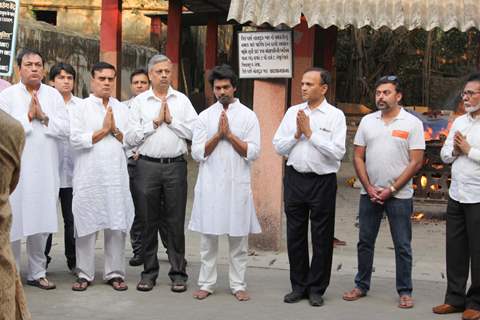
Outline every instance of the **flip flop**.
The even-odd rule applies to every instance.
[[[34,286],[44,290],[51,290],[56,288],[56,285],[52,282],[50,282],[46,277],[42,277],[36,280],[27,280],[27,284],[31,286]]]
[[[241,290],[234,292],[233,294],[237,300],[241,302],[250,300],[250,297],[247,291]]]
[[[72,288],[73,291],[86,291],[89,286],[91,282],[84,278],[78,277],[76,281],[73,285]]]
[[[108,280],[107,283],[108,284],[115,290],[118,291],[124,291],[128,289],[128,287],[125,283],[124,279],[123,279],[119,277],[115,277],[113,278]],[[123,287],[122,284],[125,284]]]
[[[344,293],[342,298],[347,301],[355,301],[361,298],[366,296],[366,293],[365,293],[358,288],[353,288],[351,291],[347,292]]]

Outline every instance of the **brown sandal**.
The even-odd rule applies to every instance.
[[[342,298],[347,301],[355,301],[361,298],[366,296],[366,292],[365,294],[361,289],[357,288],[353,288],[351,291],[347,292],[344,293]]]
[[[47,290],[51,290],[56,288],[56,285],[52,282],[50,282],[46,277],[42,277],[36,280],[27,280],[27,283],[28,285],[37,287],[41,289]]]
[[[78,277],[77,279],[72,286],[72,290],[75,291],[86,291],[89,286],[91,282],[84,278]]]
[[[123,279],[119,277],[115,277],[113,278],[108,280],[107,283],[107,284],[111,285],[114,290],[119,291],[124,291],[128,289],[128,287],[125,283],[124,279]]]

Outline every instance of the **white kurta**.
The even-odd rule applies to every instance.
[[[71,140],[72,145],[75,150],[74,161],[73,193],[72,210],[74,217],[76,236],[81,237],[103,229],[119,230],[123,232],[128,232],[133,221],[134,213],[134,207],[130,192],[126,158],[123,144],[118,141],[113,135],[109,135],[93,145],[92,138],[94,132],[101,129],[106,111],[100,99],[92,95],[87,98],[76,108],[70,110]],[[114,98],[110,98],[109,104],[112,108],[116,125],[121,132],[125,133],[129,112],[128,107]]]
[[[73,165],[74,167],[73,158],[73,149],[70,144],[69,137],[66,137],[58,141],[59,166],[60,184],[60,188],[72,188],[73,172]],[[81,102],[83,100],[79,98],[72,95],[71,99],[66,103],[66,109],[68,114],[69,109],[77,107]]]
[[[218,130],[218,125],[223,106],[217,102],[201,113],[198,120],[194,123],[192,146],[192,155],[195,160],[200,162],[197,182],[195,187],[194,200],[189,229],[206,234],[218,235],[225,234],[232,236],[245,236],[251,233],[260,233],[261,229],[257,219],[251,189],[250,166],[253,160],[258,158],[260,150],[260,130],[258,120],[254,112],[237,100],[227,108],[227,115],[230,129],[234,135],[243,141],[248,143],[247,155],[245,159],[237,153],[229,142],[225,140],[221,140],[213,151],[208,157],[204,156],[206,142],[215,135]]]
[[[59,188],[58,152],[57,145],[58,139],[68,137],[68,117],[63,99],[57,90],[49,86],[42,84],[37,93],[42,110],[49,118],[48,128],[42,124],[38,120],[28,121],[28,114],[31,96],[21,82],[4,90],[0,94],[0,108],[8,113],[23,125],[26,135],[26,141],[21,161],[21,168],[19,184],[11,196],[11,201],[13,220],[11,232],[11,241],[20,240],[22,237],[40,233],[55,233],[57,229],[57,203]]]

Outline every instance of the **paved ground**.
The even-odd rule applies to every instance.
[[[141,268],[127,267],[127,279],[130,289],[122,293],[115,292],[101,281],[103,243],[101,235],[97,245],[97,281],[87,292],[79,293],[71,291],[72,275],[67,273],[63,255],[63,241],[61,232],[54,237],[53,255],[54,259],[49,269],[49,277],[57,283],[57,290],[46,292],[30,287],[25,288],[34,319],[223,319],[227,317],[233,319],[334,319],[460,319],[460,315],[436,316],[431,313],[432,306],[443,301],[445,286],[445,226],[443,221],[427,220],[413,223],[414,276],[414,296],[417,304],[413,310],[402,310],[396,307],[394,252],[387,221],[383,222],[377,242],[373,287],[368,297],[356,302],[346,302],[341,299],[342,293],[352,287],[356,266],[356,244],[358,232],[354,225],[358,202],[358,190],[346,186],[345,181],[354,174],[350,163],[345,163],[339,175],[339,188],[337,202],[336,236],[347,241],[347,246],[335,249],[331,284],[325,296],[325,306],[320,308],[309,307],[307,300],[291,306],[282,302],[283,295],[289,291],[288,262],[285,252],[252,252],[246,278],[253,298],[250,302],[238,303],[228,291],[226,241],[221,241],[218,291],[205,301],[196,301],[190,296],[194,289],[199,267],[199,235],[187,231],[187,258],[189,262],[188,271],[190,277],[188,293],[176,294],[169,292],[168,265],[163,248],[159,253],[161,260],[161,276],[153,292],[143,293],[134,290]],[[190,188],[193,188],[196,172],[195,164],[190,163]],[[438,206],[435,210],[441,212],[445,206]],[[127,257],[132,256],[128,247]],[[187,206],[191,207],[191,197]]]

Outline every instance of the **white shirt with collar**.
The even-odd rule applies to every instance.
[[[60,182],[60,188],[72,188],[73,170],[74,163],[73,158],[73,150],[69,141],[69,137],[65,137],[58,141],[59,164]],[[66,104],[66,109],[68,114],[70,109],[75,108],[81,103],[82,99],[72,95],[70,99]]]
[[[108,229],[128,232],[133,221],[134,213],[134,208],[129,186],[129,179],[127,169],[127,162],[124,150],[124,144],[111,134],[109,134],[95,144],[91,141],[94,133],[102,128],[106,111],[101,98],[91,95],[82,101],[78,107],[70,109],[71,134],[70,139],[72,146],[75,150],[74,164],[72,212],[74,216],[75,230],[77,236],[82,237],[100,230]],[[129,112],[128,107],[114,98],[110,96],[108,104],[112,109],[116,127],[124,134],[128,122]]]
[[[288,158],[287,165],[292,166],[296,171],[304,173],[312,172],[321,175],[338,172],[341,161],[345,153],[346,127],[346,121],[343,112],[330,104],[324,99],[320,105],[311,111],[307,102],[290,107],[287,111],[273,139],[273,144],[275,149],[279,154]],[[299,110],[303,110],[310,120],[310,125],[312,132],[310,139],[302,135],[299,140],[295,139],[295,134],[297,130],[297,114]]]
[[[447,138],[441,151],[442,160],[446,163],[452,163],[451,178],[451,184],[449,190],[449,195],[452,199],[462,203],[480,203],[480,117],[473,118],[468,113],[455,119],[450,130]],[[454,137],[456,130],[464,135],[471,147],[470,152],[466,155],[453,156],[452,154],[454,147]]]
[[[49,118],[48,127],[41,123],[36,119],[29,121],[28,116],[29,108],[32,97],[23,83],[20,82],[3,90],[0,94],[0,108],[17,120],[23,125],[26,136],[25,146],[22,154],[20,176],[18,185],[10,198],[11,202],[13,219],[11,233],[11,241],[15,241],[27,236],[39,233],[55,233],[57,229],[57,202],[60,182],[59,171],[58,140],[69,136],[69,127],[68,116],[63,98],[57,90],[47,85],[41,84],[37,92],[37,96],[43,111]]]
[[[410,161],[410,150],[425,150],[425,142],[422,122],[418,118],[401,108],[399,114],[391,121],[388,124],[383,121],[381,111],[374,112],[363,117],[361,121],[354,139],[354,145],[359,146],[366,147],[365,156],[366,169],[370,182],[373,186],[385,188],[393,184],[408,166]],[[413,197],[412,179],[394,194],[394,198],[407,199]],[[367,194],[362,185],[361,194]]]
[[[172,120],[170,124],[162,123],[159,127],[155,129],[153,124],[153,120],[158,117],[162,102],[160,98],[155,95],[152,88],[139,95],[133,100],[126,138],[127,144],[132,147],[138,146],[137,151],[141,155],[157,158],[173,158],[181,155],[187,153],[187,145],[186,140],[192,140],[192,127],[198,116],[193,106],[187,96],[171,87],[169,87],[166,97]]]

